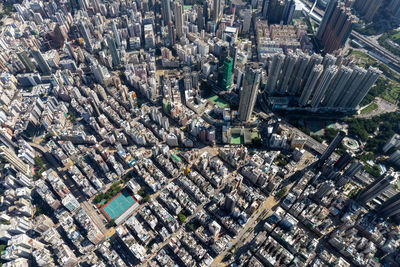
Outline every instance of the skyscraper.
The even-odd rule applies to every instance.
[[[241,91],[240,101],[239,108],[239,112],[238,110],[240,120],[246,122],[250,120],[256,100],[258,94],[258,90],[261,76],[261,71],[259,66],[256,63],[252,65],[248,64],[246,67],[246,71],[244,76],[243,87]]]
[[[363,168],[363,164],[359,161],[352,163],[346,170],[344,173],[345,176],[352,177],[359,171]]]
[[[168,25],[170,21],[172,21],[171,11],[171,7],[170,0],[163,0],[161,1],[162,11],[162,16],[164,23],[164,25]]]
[[[113,66],[117,66],[121,64],[120,59],[116,46],[114,39],[113,39],[110,37],[108,37],[107,40],[108,47],[110,51],[112,58],[112,60]]]
[[[121,37],[119,32],[118,32],[115,20],[112,20],[111,22],[111,26],[116,45],[118,48],[121,47]]]
[[[375,16],[377,12],[383,3],[383,0],[356,0],[354,5],[354,9],[358,11],[361,15],[365,21],[370,22]]]
[[[277,90],[277,92],[281,94],[285,94],[286,93],[288,84],[294,69],[296,63],[297,57],[298,56],[292,53],[288,53],[286,56],[285,60],[283,65],[281,74],[279,78],[279,82]]]
[[[266,19],[268,14],[269,2],[271,0],[265,0],[263,1],[262,10],[262,16],[265,20]]]
[[[343,92],[340,98],[339,96],[336,102],[335,105],[336,106],[344,108],[348,106],[348,105],[352,100],[351,98],[356,90],[357,90],[362,82],[367,72],[366,70],[360,67],[356,66],[353,70],[352,74],[349,79],[345,87]]]
[[[229,90],[231,85],[231,79],[233,64],[233,60],[230,56],[226,57],[223,66],[223,70],[221,84],[221,88],[225,90]]]
[[[314,95],[311,101],[311,107],[314,108],[318,107],[320,103],[324,96],[324,95],[333,79],[337,71],[337,67],[335,66],[329,66],[324,72],[321,77],[316,88]]]
[[[397,194],[386,201],[379,207],[377,211],[378,215],[384,218],[387,218],[395,215],[400,214],[400,193]]]
[[[78,24],[79,31],[80,29],[81,34],[84,39],[86,47],[90,50],[92,50],[92,43],[89,31],[84,21],[80,20]]]
[[[347,152],[344,152],[339,159],[335,164],[334,167],[338,169],[340,171],[344,169],[351,161],[352,160],[352,156]]]
[[[288,91],[289,95],[295,95],[297,92],[299,88],[305,72],[307,68],[310,58],[309,56],[301,52],[300,52],[293,71],[292,78],[289,84]]]
[[[32,72],[35,70],[35,66],[34,65],[25,51],[21,51],[17,53],[18,58],[20,59],[22,63],[25,67],[27,71]]]
[[[176,31],[178,38],[180,38],[182,37],[184,33],[183,24],[183,7],[181,3],[177,2],[173,3],[175,4],[175,25]]]
[[[395,181],[394,171],[389,170],[388,172],[384,174],[379,178],[370,184],[364,189],[361,192],[358,196],[357,199],[360,203],[365,204],[385,191],[390,187],[392,186],[393,181]]]
[[[272,61],[269,65],[268,72],[267,91],[268,94],[272,94],[274,92],[281,68],[285,58],[285,54],[278,53],[273,56]]]
[[[299,100],[299,105],[303,107],[307,105],[308,101],[309,100],[320,77],[323,71],[323,66],[321,65],[316,65],[312,70],[307,80]]]
[[[47,75],[51,74],[51,70],[47,62],[43,57],[43,56],[39,50],[33,49],[32,51],[31,49],[31,54],[37,63],[39,69],[42,74]]]
[[[334,105],[337,100],[342,94],[342,92],[345,88],[345,86],[350,77],[352,73],[352,71],[349,67],[342,66],[339,70],[332,84],[329,92],[327,92],[327,95],[324,100],[323,105],[327,107],[334,107]]]
[[[343,139],[346,135],[346,133],[342,131],[340,131],[336,136],[332,142],[330,143],[328,147],[321,156],[321,157],[319,160],[318,165],[320,166],[331,156],[334,151],[339,145]]]
[[[263,18],[268,19],[268,23],[273,24],[278,24],[282,22],[284,23],[282,24],[290,24],[293,18],[294,8],[295,10],[295,4],[294,0],[264,0],[262,7],[262,14]]]
[[[356,108],[361,102],[373,85],[378,79],[379,77],[382,73],[379,69],[372,67],[370,67],[367,72],[366,75],[363,80],[359,87],[355,90],[351,98],[352,101],[349,102],[348,105],[349,108]]]
[[[306,83],[308,78],[316,65],[318,65],[322,63],[323,58],[321,55],[317,54],[313,54],[310,59],[306,69],[301,83],[299,87],[302,88],[303,88]]]
[[[329,194],[333,189],[334,191],[335,186],[332,181],[326,181],[320,186],[318,190],[315,194],[314,196],[315,198],[320,200],[321,199],[325,196]]]
[[[325,13],[317,33],[317,38],[321,43],[324,47],[324,50],[329,53],[334,51],[340,48],[346,41],[350,35],[355,21],[355,17],[351,13],[350,8],[347,8],[343,2],[336,0],[332,0],[328,5],[325,11]]]
[[[213,13],[213,21],[217,24],[219,22],[222,15],[222,13],[221,0],[214,0]]]

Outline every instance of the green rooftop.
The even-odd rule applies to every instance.
[[[176,155],[175,153],[171,152],[171,154],[172,158],[178,162],[181,162],[181,158]]]
[[[216,105],[220,108],[224,108],[228,107],[228,106],[227,102],[222,99],[217,95],[214,95],[208,98],[208,100],[212,102],[212,103]]]
[[[242,136],[239,134],[233,134],[231,137],[230,144],[237,145],[243,144],[244,142],[244,140],[243,136]]]

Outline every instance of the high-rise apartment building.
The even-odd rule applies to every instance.
[[[43,57],[43,56],[39,50],[33,49],[32,51],[31,49],[31,54],[35,60],[41,73],[45,75],[47,75],[51,74],[51,70],[47,62]]]
[[[323,72],[323,66],[321,65],[316,65],[311,71],[309,75],[301,95],[299,101],[299,106],[304,107],[308,102],[320,77]]]
[[[267,91],[270,95],[274,92],[278,79],[281,69],[285,59],[285,55],[280,53],[278,53],[273,56],[271,64],[269,65],[268,72]]]
[[[321,156],[318,163],[319,166],[323,166],[321,165],[331,156],[334,151],[341,143],[343,139],[346,135],[346,133],[342,131],[340,131],[336,136],[333,141],[332,141],[324,152]]]
[[[317,34],[317,38],[321,43],[324,46],[324,50],[329,53],[334,51],[340,48],[347,40],[350,35],[353,28],[354,23],[356,22],[355,17],[351,13],[350,8],[347,7],[346,4],[339,0],[331,0],[327,7],[319,28]]]
[[[184,33],[183,24],[184,24],[183,19],[183,7],[181,3],[177,2],[175,2],[174,5],[175,19],[175,23],[176,33],[179,39],[180,38],[182,37]]]
[[[214,0],[213,4],[213,21],[217,24],[220,20],[222,16],[223,7],[221,5],[221,0]]]
[[[85,22],[83,21],[79,21],[78,26],[79,29],[81,34],[84,39],[86,47],[90,50],[92,50],[92,43],[90,34],[89,30],[88,30]]]
[[[162,12],[162,16],[164,23],[164,25],[168,25],[172,20],[171,11],[171,5],[170,0],[162,0],[161,2]]]
[[[231,80],[233,64],[233,60],[230,56],[226,57],[223,65],[223,69],[221,83],[221,88],[225,90],[229,90],[231,86]]]
[[[20,60],[25,67],[28,72],[33,72],[35,69],[35,67],[31,60],[25,51],[20,51],[17,55]]]
[[[310,57],[302,53],[297,54],[289,53],[286,56],[282,53],[277,53],[271,57],[268,66],[268,77],[265,92],[268,96],[281,95],[301,96],[298,101],[300,107],[310,107],[314,110],[338,111],[347,112],[345,111],[355,110],[365,96],[379,77],[380,71],[371,67],[368,71],[360,67],[354,67],[354,69],[338,64],[338,58],[329,54],[324,57],[315,54]]]
[[[30,174],[30,170],[29,165],[26,164],[19,158],[17,156],[12,150],[4,146],[0,146],[0,157],[3,158],[16,168],[19,171],[26,175]]]
[[[293,53],[288,53],[285,58],[280,76],[279,78],[279,82],[277,88],[277,93],[281,94],[285,94],[287,91],[288,84],[293,72],[295,65],[296,65],[297,57],[298,56]]]
[[[310,60],[309,56],[301,52],[300,52],[293,71],[290,81],[288,89],[288,93],[291,95],[296,95],[301,85],[302,80],[305,73]]]
[[[353,70],[352,74],[349,79],[341,95],[342,96],[338,98],[336,104],[334,105],[340,107],[344,108],[347,107],[352,100],[351,98],[356,90],[359,88],[367,72],[366,70],[360,67],[356,66]]]
[[[372,67],[371,66],[368,70],[366,75],[359,87],[355,90],[348,105],[349,108],[356,108],[367,94],[369,90],[375,83],[378,79],[379,77],[382,73],[379,69]]]
[[[353,6],[355,10],[359,12],[363,19],[367,21],[368,22],[372,21],[379,9],[382,5],[384,1],[385,0],[356,0],[355,4]]]
[[[113,38],[109,37],[107,39],[107,44],[112,57],[112,62],[113,66],[117,66],[121,64],[120,59],[116,46],[115,40]]]
[[[265,0],[263,1],[262,10],[262,16],[266,19],[268,19],[268,23],[273,24],[279,24],[283,21],[283,24],[290,24],[293,18],[294,11],[295,7],[295,3],[294,0]]]
[[[379,207],[377,211],[378,215],[384,218],[386,218],[400,214],[400,193],[397,194],[386,201]]]
[[[393,17],[400,19],[400,0],[392,0],[389,4],[387,8],[387,9]]]
[[[241,91],[239,109],[238,114],[239,112],[239,120],[246,122],[250,120],[256,100],[258,94],[258,90],[261,77],[261,72],[260,68],[257,63],[252,65],[248,64],[246,67],[246,71],[244,76],[243,87]]]
[[[328,92],[327,97],[325,97],[323,104],[323,106],[330,107],[334,107],[336,102],[341,96],[344,89],[352,73],[351,69],[345,66],[342,66],[338,71],[338,72],[331,86],[331,90]]]
[[[311,107],[313,108],[317,108],[320,104],[333,79],[337,71],[337,67],[335,66],[329,66],[324,72],[319,81],[314,93],[313,97],[311,101]]]
[[[390,188],[395,180],[394,172],[390,171],[388,171],[388,172],[384,174],[366,187],[366,188],[361,191],[357,198],[357,199],[360,203],[365,204],[385,191]]]

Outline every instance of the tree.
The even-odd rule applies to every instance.
[[[184,214],[180,213],[179,212],[178,216],[180,223],[183,224],[186,220],[187,218]]]
[[[190,223],[191,224],[187,224],[187,228],[191,231],[193,232],[195,229],[195,228],[194,224]]]
[[[111,220],[107,223],[107,227],[110,227],[108,228],[116,226],[115,220],[113,220],[115,219]]]
[[[287,188],[285,187],[279,190],[275,196],[277,200],[279,200],[284,196],[285,196],[287,192]]]
[[[143,203],[145,203],[149,201],[150,197],[150,196],[151,195],[147,194],[143,197],[142,202]]]
[[[137,194],[140,196],[144,197],[145,195],[145,189],[146,188],[142,187],[138,190]]]
[[[329,142],[329,143],[333,141],[333,140],[336,136],[339,131],[335,129],[331,128],[326,128],[325,131],[325,135],[324,135],[327,142]]]
[[[69,116],[70,121],[73,123],[76,121],[76,116],[72,113],[70,113]]]

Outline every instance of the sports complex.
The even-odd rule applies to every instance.
[[[118,224],[131,215],[134,210],[139,206],[139,204],[136,199],[132,196],[125,190],[124,190],[118,194],[101,207],[101,210],[108,220],[114,220],[116,224]]]

